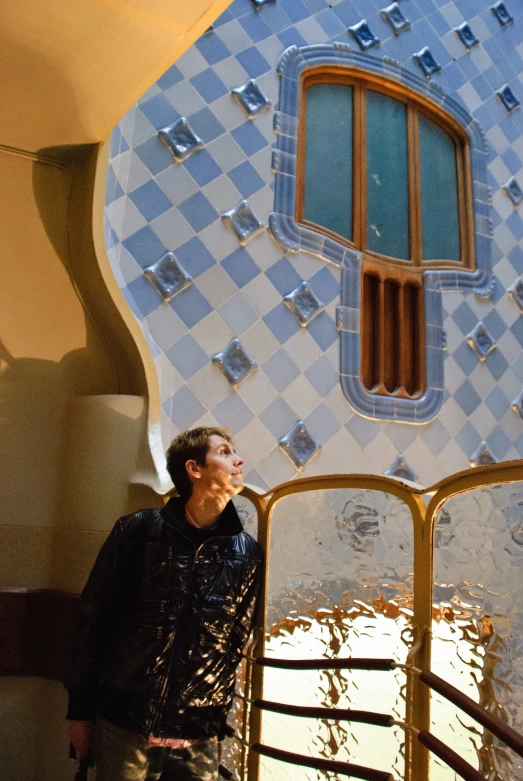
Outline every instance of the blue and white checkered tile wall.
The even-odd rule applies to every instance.
[[[337,472],[384,473],[400,455],[425,486],[480,459],[502,460],[523,457],[523,419],[511,408],[523,389],[523,315],[509,290],[523,273],[523,203],[517,204],[517,184],[512,182],[512,200],[503,188],[513,178],[523,188],[523,121],[521,108],[508,112],[495,92],[508,85],[516,98],[523,103],[523,6],[520,0],[400,0],[398,7],[411,26],[396,33],[381,11],[390,4],[384,0],[276,0],[256,10],[250,0],[235,0],[213,26],[148,91],[114,129],[106,193],[106,242],[113,271],[150,345],[158,373],[162,405],[162,434],[165,446],[178,431],[199,424],[228,425],[248,466],[247,482],[266,488],[296,476]],[[364,19],[379,42],[372,55],[392,57],[417,74],[422,72],[413,55],[426,47],[442,68],[431,77],[478,120],[489,144],[488,173],[492,196],[494,295],[491,301],[456,292],[443,294],[447,349],[445,363],[445,400],[438,416],[428,424],[418,425],[364,419],[350,408],[339,385],[339,343],[334,310],[339,303],[340,277],[338,268],[306,253],[285,254],[265,229],[243,245],[219,216],[245,199],[265,227],[274,205],[274,179],[270,157],[274,146],[273,115],[278,103],[277,61],[286,47],[340,41],[358,46],[347,30]],[[143,271],[170,251],[194,281],[166,303]],[[258,366],[235,390],[211,357],[236,337]],[[179,163],[158,136],[158,130],[184,116],[204,147]],[[300,419],[321,448],[300,472],[278,442]],[[326,308],[304,328],[282,300],[304,280]],[[252,78],[273,105],[251,119],[230,92]],[[482,322],[495,345],[481,361],[466,337]],[[467,23],[462,37],[455,31]]]

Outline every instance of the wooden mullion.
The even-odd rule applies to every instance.
[[[366,88],[365,83],[354,83],[354,102],[353,109],[354,113],[353,136],[353,239],[355,247],[360,250],[365,248],[366,205],[366,121],[365,102]]]
[[[474,238],[474,221],[472,187],[470,175],[471,168],[470,159],[470,150],[468,144],[463,146],[455,142],[456,151],[458,204],[460,240],[461,261],[464,266],[468,268],[474,268],[473,258]]]
[[[385,289],[384,278],[380,274],[377,290],[377,317],[373,327],[376,329],[377,365],[377,393],[388,395],[384,382],[385,372],[386,368],[385,351],[386,340],[385,335],[385,319],[386,315],[385,306]]]
[[[397,383],[398,389],[400,395],[405,395],[408,374],[409,370],[410,356],[409,350],[411,349],[410,340],[410,330],[408,305],[405,294],[405,283],[400,283],[399,288],[398,303],[397,322],[399,350],[398,373],[398,379]]]
[[[421,188],[419,142],[418,113],[410,101],[407,107],[407,139],[408,147],[407,151],[408,167],[409,216],[409,241],[411,262],[416,266],[420,266],[422,262],[422,231],[421,208]]]

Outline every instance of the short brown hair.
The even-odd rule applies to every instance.
[[[180,433],[171,443],[166,453],[167,461],[167,469],[178,493],[183,500],[188,500],[192,492],[192,484],[186,469],[186,462],[193,459],[199,466],[205,466],[207,453],[209,449],[209,440],[212,435],[219,435],[232,444],[232,439],[227,430],[219,427],[198,427]]]

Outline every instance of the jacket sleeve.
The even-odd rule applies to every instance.
[[[79,625],[73,654],[65,682],[69,695],[69,704],[67,718],[73,720],[90,720],[95,717],[98,705],[100,677],[105,655],[115,628],[118,623],[122,602],[122,597],[129,570],[128,559],[131,546],[128,541],[127,516],[116,523],[101,549],[80,598]]]

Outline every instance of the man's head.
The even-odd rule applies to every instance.
[[[179,494],[184,501],[188,500],[194,488],[203,493],[215,493],[230,499],[243,489],[242,459],[236,454],[232,439],[227,431],[218,427],[198,427],[179,434],[172,442],[167,452],[167,469]]]

